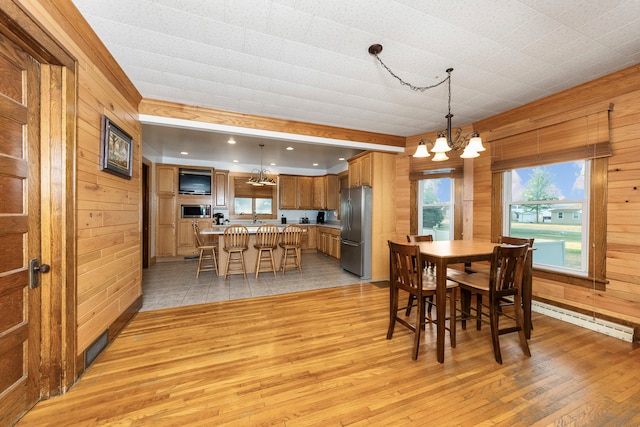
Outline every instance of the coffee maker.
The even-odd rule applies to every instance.
[[[319,211],[317,215],[317,224],[324,224],[325,222],[325,212],[323,211]]]
[[[224,223],[224,214],[220,213],[214,213],[213,218],[214,216],[214,223],[218,225],[223,225]]]

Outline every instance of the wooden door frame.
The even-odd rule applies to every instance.
[[[42,329],[40,381],[41,399],[45,399],[65,392],[75,381],[79,374],[75,363],[77,323],[76,296],[76,208],[75,185],[77,86],[76,74],[77,62],[47,30],[24,10],[16,0],[4,2],[0,10],[0,33],[28,53],[40,63],[40,79],[41,105],[40,116],[41,176],[41,262],[52,265],[50,273],[42,275],[41,321]]]

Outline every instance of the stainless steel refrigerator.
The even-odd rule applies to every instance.
[[[340,262],[342,268],[359,276],[363,279],[371,279],[372,214],[372,197],[371,187],[361,186],[341,190],[341,243]]]

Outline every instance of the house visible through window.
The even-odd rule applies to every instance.
[[[439,178],[437,179],[427,179],[419,181],[418,214],[418,234],[429,234],[433,235],[434,240],[454,240],[454,227],[453,214],[454,204],[453,187],[454,179],[448,178]]]
[[[504,234],[516,237],[534,238],[533,264],[538,267],[582,275],[587,275],[588,270],[589,190],[589,175],[590,165],[588,159],[570,162],[518,169],[505,172],[504,195]]]

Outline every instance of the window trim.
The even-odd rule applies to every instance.
[[[453,180],[454,192],[454,199],[452,204],[453,208],[454,233],[453,240],[462,240],[463,236],[463,175],[456,171],[451,173],[428,175],[420,173],[410,175],[410,234],[418,234],[419,226],[418,216],[419,186],[419,181],[424,179],[435,178],[450,178]]]
[[[235,172],[229,174],[229,219],[242,220],[252,220],[254,219],[252,214],[235,214],[235,178],[244,178],[249,179],[252,175],[249,173],[243,173]],[[263,220],[268,220],[277,219],[278,210],[277,199],[277,191],[278,185],[274,186],[271,186],[271,194],[272,206],[274,207],[272,215],[264,214],[258,214],[256,219]]]
[[[563,272],[546,270],[535,266],[533,272],[534,277],[540,278],[583,287],[604,291],[608,282],[606,278],[606,250],[607,244],[606,239],[607,209],[606,205],[607,195],[607,187],[608,157],[591,158],[590,167],[589,208],[590,215],[588,229],[589,258],[587,264],[587,276],[580,276]],[[491,237],[492,242],[498,242],[503,231],[504,211],[504,171],[492,172],[492,204]]]

